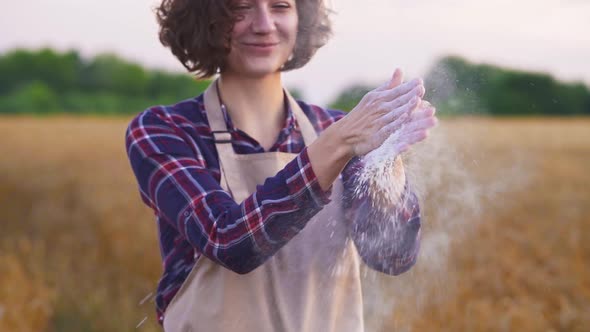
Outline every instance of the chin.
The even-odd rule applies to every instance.
[[[227,71],[241,76],[255,78],[259,78],[280,73],[280,69],[282,66],[288,59],[288,55],[279,54],[275,54],[264,56],[258,56],[250,54],[240,54],[232,57],[231,54],[226,67]]]
[[[263,65],[253,66],[255,65],[251,66],[247,67],[249,68],[244,68],[244,69],[241,74],[245,75],[249,77],[260,78],[271,75],[274,75],[280,73],[280,65],[267,65],[261,66]]]

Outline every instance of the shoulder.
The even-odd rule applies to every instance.
[[[307,103],[298,99],[297,102],[302,109],[305,114],[310,120],[318,133],[321,132],[327,128],[332,124],[336,122],[345,116],[347,113],[341,110],[326,108],[313,104]]]
[[[134,129],[143,128],[147,125],[156,125],[179,126],[181,127],[187,123],[207,123],[204,110],[203,95],[199,95],[199,96],[177,102],[178,103],[167,105],[156,105],[148,107],[134,116],[128,124],[128,131]]]
[[[160,149],[174,141],[178,141],[182,139],[182,131],[192,130],[202,128],[208,128],[208,124],[205,116],[202,94],[196,97],[180,101],[174,104],[166,105],[156,105],[147,108],[135,115],[128,123],[125,133],[125,139],[128,152],[133,147],[141,147],[141,150],[148,150],[152,153],[160,153],[165,152]],[[172,148],[172,146],[167,146],[167,148]]]

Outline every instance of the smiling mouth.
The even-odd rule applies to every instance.
[[[244,43],[244,45],[252,47],[267,48],[272,47],[278,45],[278,43]]]

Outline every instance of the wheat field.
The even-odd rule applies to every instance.
[[[367,331],[590,331],[590,135],[590,119],[510,119],[460,118],[444,120],[428,141],[407,156],[407,172],[420,196],[423,215],[422,251],[418,262],[412,270],[398,277],[388,277],[364,270]],[[41,118],[0,116],[0,331],[159,331],[154,315],[153,292],[160,274],[160,265],[154,215],[141,201],[124,149],[124,135],[129,117],[98,118],[61,116]]]

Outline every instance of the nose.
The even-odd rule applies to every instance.
[[[252,32],[259,34],[267,34],[271,32],[276,29],[275,25],[274,18],[270,10],[264,6],[259,6],[256,10],[252,22]]]

